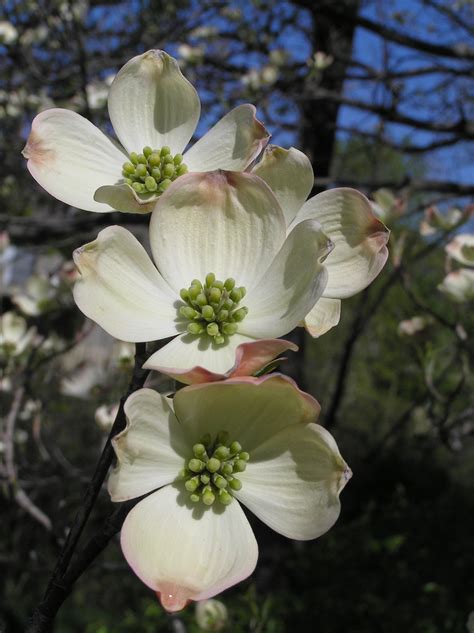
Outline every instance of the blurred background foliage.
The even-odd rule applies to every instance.
[[[355,475],[342,495],[343,511],[339,522],[326,536],[307,544],[287,541],[251,518],[262,551],[255,575],[222,596],[229,612],[224,631],[272,633],[317,630],[323,633],[464,633],[474,604],[472,535],[474,531],[473,473],[474,380],[472,248],[460,258],[444,247],[462,234],[472,233],[472,144],[473,14],[470,0],[297,0],[293,1],[143,0],[4,0],[0,9],[0,228],[2,315],[0,338],[2,437],[0,445],[0,631],[18,633],[42,595],[59,550],[94,467],[133,364],[133,348],[115,341],[85,321],[73,304],[70,289],[75,273],[70,261],[72,249],[95,237],[102,226],[120,223],[145,240],[147,219],[141,216],[91,214],[67,207],[42,191],[27,173],[21,153],[33,117],[47,107],[64,107],[76,110],[110,133],[106,109],[107,91],[116,72],[129,58],[150,48],[162,48],[179,59],[184,74],[197,86],[204,107],[198,137],[233,105],[253,101],[277,145],[299,147],[311,157],[316,175],[314,193],[332,186],[355,186],[374,199],[374,208],[391,230],[390,260],[377,281],[361,294],[344,302],[341,324],[319,339],[311,340],[301,329],[293,334],[301,349],[281,366],[322,403],[321,423],[331,430]],[[57,619],[57,633],[200,632],[192,606],[177,618],[165,615],[153,595],[127,569],[116,538],[79,580]],[[85,536],[92,536],[112,510],[105,490],[95,508]]]

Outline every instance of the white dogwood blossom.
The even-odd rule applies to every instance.
[[[457,303],[461,303],[474,300],[474,269],[470,268],[461,268],[447,274],[437,289],[442,292],[449,298]]]
[[[389,236],[389,231],[373,212],[370,201],[358,191],[348,188],[339,188],[328,190],[307,200],[314,183],[313,169],[309,160],[302,152],[293,148],[287,150],[277,146],[271,146],[265,152],[261,161],[251,171],[264,179],[274,192],[284,212],[288,232],[292,231],[302,222],[310,220],[319,222],[324,232],[335,245],[325,262],[328,275],[328,283],[321,297],[304,319],[304,324],[311,336],[320,336],[339,323],[342,299],[352,296],[367,287],[381,271],[388,257],[387,243]]]
[[[470,233],[466,233],[455,236],[446,246],[445,249],[449,256],[464,266],[474,266],[474,234]]]
[[[150,241],[155,267],[144,249],[131,233],[118,226],[109,227],[100,232],[96,240],[78,249],[73,256],[81,276],[74,289],[75,301],[84,314],[96,322],[112,336],[128,342],[142,342],[175,337],[150,357],[145,367],[162,371],[185,382],[194,382],[192,369],[196,367],[222,376],[234,367],[237,346],[251,343],[264,364],[281,351],[282,341],[267,341],[288,333],[302,320],[326,289],[327,273],[322,263],[332,246],[318,223],[311,219],[302,221],[288,235],[283,214],[276,198],[262,179],[250,174],[238,172],[210,172],[185,175],[172,185],[159,200],[151,216]],[[284,350],[292,345],[284,342]]]
[[[36,328],[29,328],[25,319],[16,313],[9,311],[0,316],[0,360],[21,355],[28,347],[32,342],[36,333]]]
[[[188,601],[209,599],[253,573],[258,557],[258,545],[240,504],[245,506],[272,529],[291,539],[308,540],[321,536],[336,522],[340,511],[339,494],[351,475],[332,436],[315,422],[321,408],[311,396],[300,391],[290,379],[276,374],[261,378],[242,378],[183,388],[171,400],[150,389],[138,390],[125,403],[127,427],[112,440],[118,461],[108,483],[112,501],[121,502],[148,494],[129,513],[122,528],[121,546],[128,563],[143,582],[157,592],[165,609],[175,611],[182,609]]]
[[[69,205],[93,212],[110,212],[116,210],[124,212],[149,213],[157,199],[172,181],[189,171],[205,172],[216,169],[243,170],[255,159],[267,143],[269,136],[264,127],[255,117],[255,108],[248,104],[238,106],[226,115],[195,144],[184,152],[196,128],[200,114],[200,101],[196,90],[182,74],[175,59],[160,50],[151,50],[130,60],[118,73],[111,84],[108,102],[110,119],[120,144],[112,140],[85,118],[72,111],[54,108],[41,112],[35,119],[23,154],[28,159],[27,168],[40,185],[53,196]]]

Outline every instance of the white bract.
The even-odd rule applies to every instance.
[[[368,199],[358,191],[348,188],[339,188],[326,191],[306,200],[314,184],[314,176],[310,161],[302,152],[293,148],[287,150],[273,145],[266,150],[262,159],[251,172],[264,179],[274,192],[284,212],[288,233],[307,220],[317,221],[335,246],[324,263],[328,274],[328,282],[321,297],[304,318],[304,324],[311,336],[320,336],[339,323],[342,299],[352,296],[367,287],[379,273],[387,260],[389,231],[375,215]]]
[[[300,540],[314,539],[327,531],[337,520],[340,510],[339,494],[351,475],[331,435],[315,422],[321,408],[312,397],[300,391],[290,379],[276,374],[262,378],[245,378],[189,387],[179,390],[172,401],[149,389],[138,390],[125,402],[127,428],[112,440],[119,463],[109,479],[108,487],[113,501],[121,502],[151,493],[130,511],[122,528],[121,546],[128,563],[143,582],[158,593],[163,606],[170,611],[181,610],[188,601],[210,598],[250,575],[257,562],[258,548],[254,535],[241,507],[240,502],[275,531],[289,538]]]
[[[81,276],[74,289],[74,298],[81,311],[115,337],[128,342],[141,342],[176,337],[149,358],[145,367],[160,370],[185,382],[194,382],[191,369],[197,367],[222,375],[233,368],[237,347],[243,344],[253,344],[255,352],[265,363],[292,344],[280,341],[267,341],[284,335],[298,325],[322,294],[327,283],[327,273],[322,263],[332,246],[318,223],[311,219],[302,221],[288,235],[282,210],[268,186],[257,176],[239,172],[209,172],[184,175],[163,194],[151,216],[150,239],[155,267],[144,249],[131,233],[118,226],[109,227],[100,232],[96,240],[76,250],[74,259]]]
[[[31,133],[23,153],[28,160],[28,169],[37,182],[53,196],[69,205],[95,212],[116,211],[146,213],[151,211],[157,198],[172,181],[187,171],[205,172],[216,169],[243,170],[256,158],[270,138],[264,127],[255,117],[255,108],[247,104],[239,106],[226,115],[193,146],[182,155],[196,128],[200,114],[200,101],[196,90],[183,76],[175,59],[160,50],[151,50],[130,60],[117,74],[111,85],[108,101],[110,119],[121,146],[112,140],[86,119],[73,111],[54,108],[40,113],[33,121]]]

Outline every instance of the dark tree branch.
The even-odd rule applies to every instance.
[[[438,3],[433,0],[423,0],[423,4],[428,6],[445,15],[450,20],[458,25],[458,26],[472,34],[474,34],[474,27],[467,23],[467,21],[462,19],[462,16],[457,14],[447,6]]]
[[[345,78],[348,80],[361,81],[374,81],[389,82],[395,80],[400,80],[429,75],[445,75],[469,78],[473,76],[473,70],[471,66],[464,66],[460,68],[454,68],[439,64],[432,66],[423,66],[419,68],[401,71],[385,70],[380,70],[364,65],[360,66],[365,70],[365,74],[347,73]],[[352,63],[351,66],[360,67]]]
[[[386,137],[380,137],[380,135],[376,133],[364,131],[357,128],[344,126],[338,126],[338,131],[347,132],[356,136],[361,136],[376,141],[386,147],[389,147],[397,151],[410,154],[420,154],[442,148],[449,147],[458,143],[460,139],[457,137],[453,137],[434,141],[424,145],[408,145],[401,143],[396,143]]]
[[[384,187],[397,190],[405,188],[413,192],[434,191],[440,193],[452,194],[457,197],[469,196],[474,194],[474,185],[466,184],[450,181],[424,180],[411,179],[408,175],[405,179],[397,181],[368,181],[352,180],[348,178],[334,178],[330,177],[324,178],[315,178],[315,183],[320,186],[328,186],[333,184],[337,184],[343,186],[356,187],[366,190],[370,190],[375,188]]]
[[[35,611],[27,626],[26,633],[48,633],[52,630],[54,619],[61,606],[70,593],[75,583],[83,573],[102,552],[113,537],[119,532],[130,509],[136,504],[136,500],[121,504],[105,522],[101,529],[90,539],[66,573],[52,585],[51,589],[39,607]]]
[[[339,368],[333,394],[327,412],[323,417],[324,426],[329,429],[335,425],[337,417],[337,413],[343,397],[345,393],[345,385],[353,353],[355,345],[363,329],[362,325],[364,317],[364,305],[367,300],[367,291],[364,291],[360,297],[353,322],[343,348],[343,353],[339,364]]]
[[[434,42],[424,40],[405,34],[399,32],[392,28],[379,23],[359,14],[355,16],[341,10],[337,3],[326,1],[322,3],[324,13],[336,17],[343,22],[368,30],[385,39],[400,45],[433,55],[464,60],[474,60],[474,51],[469,45],[461,43],[455,45],[443,44],[438,44]],[[310,0],[306,0],[309,4]]]
[[[303,101],[308,100],[315,103],[328,100],[380,116],[386,122],[397,123],[411,127],[430,131],[438,133],[444,133],[457,134],[459,138],[469,139],[474,138],[474,125],[463,118],[454,123],[446,123],[442,121],[422,120],[402,113],[394,107],[390,107],[369,103],[355,99],[349,97],[340,93],[329,91],[318,87],[308,96],[304,96],[300,98]]]

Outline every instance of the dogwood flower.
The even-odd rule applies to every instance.
[[[13,303],[20,309],[23,314],[30,316],[37,316],[54,308],[57,303],[56,299],[59,289],[53,286],[49,278],[38,275],[31,275],[25,284],[25,288],[13,293],[12,298]]]
[[[73,256],[81,276],[74,289],[74,298],[80,310],[114,337],[130,342],[141,342],[176,337],[150,357],[145,366],[169,374],[184,382],[192,382],[199,373],[212,379],[211,373],[223,376],[233,368],[237,347],[242,344],[253,344],[238,361],[260,358],[263,364],[291,345],[287,342],[267,340],[282,336],[298,325],[324,291],[328,275],[322,263],[332,245],[315,220],[303,220],[287,236],[283,212],[269,187],[258,176],[237,172],[189,173],[172,185],[158,201],[150,221],[150,242],[156,268],[141,245],[129,231],[117,226],[109,227],[100,232],[96,240],[78,249]]]
[[[187,387],[177,392],[172,401],[149,389],[137,390],[125,403],[127,427],[112,440],[118,462],[107,484],[113,502],[120,502],[151,493],[131,510],[124,523],[121,534],[121,548],[128,563],[141,580],[158,594],[165,609],[175,611],[182,609],[188,601],[210,598],[244,579],[253,572],[258,558],[258,547],[251,528],[241,508],[240,502],[275,531],[291,539],[308,540],[321,536],[336,522],[340,511],[339,494],[351,475],[332,436],[315,422],[321,409],[315,399],[298,389],[289,378],[275,374],[261,378],[244,378]]]
[[[370,201],[358,191],[348,188],[339,188],[326,191],[306,200],[314,184],[314,177],[310,160],[301,152],[292,147],[288,150],[273,145],[266,150],[261,161],[251,171],[264,179],[274,192],[282,207],[289,233],[302,222],[310,220],[319,222],[324,232],[335,246],[325,262],[328,275],[328,282],[322,296],[304,318],[304,324],[308,332],[314,337],[322,335],[339,322],[341,309],[341,299],[350,297],[367,287],[381,271],[388,257],[387,244],[390,232],[373,212]]]
[[[219,631],[225,628],[228,621],[228,612],[226,606],[221,601],[213,599],[209,599],[201,601],[196,604],[195,614],[196,622],[201,629],[205,631]]]
[[[27,167],[37,182],[53,196],[69,205],[93,212],[110,212],[116,210],[126,212],[149,213],[157,199],[173,180],[188,171],[206,172],[216,169],[244,170],[265,147],[269,137],[264,127],[255,117],[255,108],[248,104],[239,106],[227,114],[190,149],[182,154],[196,128],[200,114],[200,102],[197,92],[182,74],[176,60],[160,50],[151,50],[130,60],[118,73],[111,84],[108,102],[110,119],[121,146],[113,141],[86,119],[73,111],[54,108],[42,112],[34,119],[31,132],[23,153],[28,160]]]
[[[468,233],[458,235],[446,245],[445,249],[449,256],[465,266],[474,266],[474,234],[466,234]]]
[[[32,342],[36,334],[36,328],[28,328],[26,320],[22,317],[10,311],[0,316],[0,360],[2,360],[21,355]]]
[[[442,283],[438,285],[438,290],[444,293],[447,297],[456,302],[460,303],[472,300],[474,299],[474,270],[467,268],[461,268],[446,275]]]
[[[423,219],[420,223],[419,231],[422,236],[430,236],[435,234],[439,231],[449,231],[461,224],[466,219],[469,212],[468,210],[464,211],[464,212],[457,208],[453,207],[447,210],[447,212],[443,213],[435,206],[430,206],[425,209]]]
[[[433,319],[430,315],[424,316],[417,315],[399,322],[397,330],[400,336],[414,336],[424,331],[428,328],[433,324]]]

